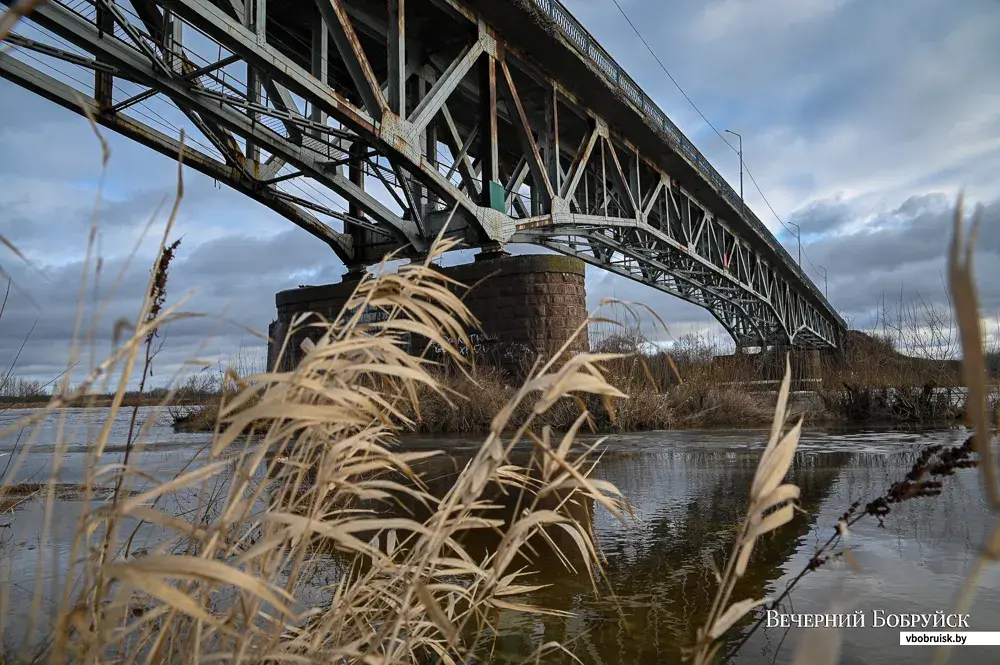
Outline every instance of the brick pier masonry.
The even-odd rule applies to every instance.
[[[498,363],[512,373],[519,374],[539,354],[547,355],[558,349],[586,319],[585,264],[578,259],[556,255],[480,256],[472,263],[437,269],[470,288],[463,300],[480,323],[479,329],[469,331],[476,355]],[[357,285],[357,280],[319,286],[308,286],[279,292],[276,296],[277,318],[269,327],[268,367],[274,368],[292,319],[302,313],[317,313],[331,321],[337,317]],[[301,358],[300,344],[311,330],[298,331],[286,348],[286,353],[278,369],[288,371]],[[570,352],[587,351],[590,344],[585,330],[571,345]]]

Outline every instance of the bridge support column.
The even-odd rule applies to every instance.
[[[492,255],[468,264],[440,269],[444,273],[466,285],[475,287],[462,298],[480,324],[479,329],[468,331],[474,348],[465,350],[474,354],[478,363],[488,362],[499,365],[519,379],[538,354],[548,355],[559,349],[586,319],[585,264],[578,259],[554,255],[504,256]],[[330,320],[336,319],[359,282],[345,275],[345,280],[334,284],[304,287],[280,292],[276,295],[277,319],[269,326],[268,368],[286,371],[292,369],[302,356],[301,342],[315,330],[294,330],[279,365],[279,354],[293,319],[303,313],[316,313]],[[570,353],[589,350],[589,341],[585,331],[569,346]]]
[[[764,379],[780,381],[784,377],[785,367],[785,359],[787,354],[791,368],[792,390],[813,390],[821,387],[822,373],[821,355],[819,350],[794,348],[779,346],[768,350],[763,367]]]

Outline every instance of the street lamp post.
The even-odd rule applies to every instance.
[[[741,135],[726,128],[725,132],[735,135],[738,139],[739,143],[739,147],[738,151],[740,163],[740,188],[741,210],[741,220],[745,220],[745,207],[743,187],[743,162],[742,139]]]
[[[828,288],[827,271],[825,267],[821,266],[817,266],[817,270],[818,269],[823,271],[824,283],[824,295],[828,300]]]
[[[737,137],[739,144],[738,151],[740,163],[740,188],[741,210],[741,219],[745,220],[745,204],[743,188],[743,173],[744,167],[742,145],[742,138],[740,134],[731,130],[725,129],[724,131]],[[798,224],[789,221],[788,223],[796,227],[797,233],[796,235],[798,248],[798,264],[801,268],[801,230]]]
[[[786,222],[794,227],[795,225],[796,230],[796,234],[798,250],[798,264],[801,268],[801,230],[800,226],[796,223],[791,221]]]

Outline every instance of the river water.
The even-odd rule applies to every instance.
[[[596,537],[606,556],[609,587],[595,597],[585,575],[572,574],[554,565],[543,565],[543,582],[552,585],[531,597],[533,603],[573,612],[572,618],[503,616],[503,632],[492,649],[493,662],[519,662],[540,643],[555,640],[566,643],[583,663],[676,663],[710,608],[716,583],[708,560],[722,562],[746,510],[749,488],[767,433],[763,431],[687,431],[612,435],[595,475],[615,484],[635,507],[637,520],[622,524],[598,508],[594,517]],[[850,535],[860,571],[830,565],[803,577],[782,612],[827,613],[835,605],[865,612],[866,627],[843,629],[842,663],[876,665],[903,662],[930,662],[934,649],[899,646],[899,629],[872,627],[874,610],[888,614],[948,612],[992,522],[977,470],[970,468],[947,479],[941,496],[910,501],[895,508],[881,529],[875,519],[862,520]],[[808,563],[817,546],[829,536],[839,515],[855,500],[870,501],[906,475],[922,447],[933,443],[960,444],[968,432],[957,429],[916,432],[868,431],[806,431],[789,476],[802,489],[801,506],[807,512],[761,541],[734,598],[774,596]],[[52,553],[53,561],[66,554],[66,530],[80,509],[70,492],[61,499],[52,538],[40,540],[41,506],[32,501],[3,516],[3,574],[9,582],[7,625],[17,624],[17,609],[25,607],[40,552]],[[51,468],[57,435],[69,444],[61,458],[60,483],[82,482],[88,430],[104,424],[106,411],[65,410],[62,435],[58,417],[48,417],[16,480],[44,482]],[[150,429],[151,444],[141,457],[144,469],[167,476],[191,461],[208,441],[207,435],[177,434],[163,421]],[[797,643],[810,628],[772,628],[758,629],[732,661],[745,664],[791,663]],[[1000,630],[1000,564],[983,575],[969,618],[970,630]],[[965,647],[953,651],[951,662],[976,665],[1000,663],[1000,647]],[[439,446],[461,457],[477,446],[476,438],[406,439],[404,447]],[[123,414],[113,424],[107,463],[121,456],[129,422]],[[0,441],[0,452],[10,455],[25,445],[27,433],[14,432]],[[28,413],[12,410],[0,414],[0,430]],[[156,539],[155,532],[144,532],[143,539]],[[730,647],[741,637],[734,629]]]

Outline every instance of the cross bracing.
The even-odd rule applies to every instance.
[[[264,204],[326,243],[351,270],[359,270],[392,251],[419,257],[442,229],[471,247],[497,247],[513,241],[531,243],[566,253],[707,308],[742,346],[791,345],[810,348],[836,347],[844,322],[759,220],[739,205],[731,188],[669,120],[557,1],[533,0],[534,5],[496,0],[62,0],[43,3],[19,26],[0,56],[0,75],[165,155],[178,156],[177,124],[190,128],[183,162]]]

